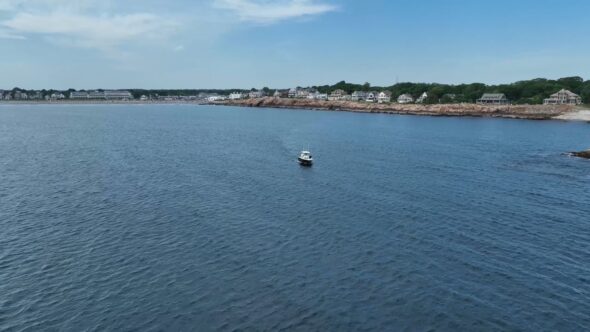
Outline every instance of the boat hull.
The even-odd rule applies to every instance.
[[[311,160],[304,159],[300,158],[298,158],[298,161],[301,166],[306,166],[308,167],[313,165],[313,161]]]

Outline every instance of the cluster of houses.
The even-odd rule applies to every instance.
[[[360,101],[378,103],[389,103],[393,101],[392,93],[388,91],[355,91],[351,94],[347,94],[344,90],[338,89],[333,91],[329,94],[321,93],[314,89],[307,88],[293,88],[288,90],[276,90],[271,96],[275,98],[293,98],[317,100],[340,101]],[[568,90],[563,89],[544,100],[544,104],[549,105],[565,104],[578,105],[583,102],[580,96]],[[511,103],[504,93],[484,93],[481,98],[477,99],[476,103],[482,105],[510,105]],[[265,97],[269,95],[262,90],[254,90],[247,93],[239,92],[232,92],[228,97],[220,96],[210,97],[210,101],[215,101],[228,99],[233,100]],[[424,103],[428,97],[428,93],[424,92],[417,98],[409,94],[402,94],[396,98],[397,103],[401,104],[416,103]],[[454,100],[458,97],[454,94],[445,94],[442,99]]]
[[[67,99],[65,92],[53,92],[49,93],[41,91],[31,91],[27,92],[19,90],[12,91],[6,91],[0,90],[0,100],[10,101],[11,100],[29,100],[33,101],[38,100],[44,100],[51,101]],[[70,92],[69,99],[76,100],[86,99],[87,100],[97,99],[114,100],[132,100],[133,96],[129,91],[113,90],[108,90],[106,91],[92,91]]]

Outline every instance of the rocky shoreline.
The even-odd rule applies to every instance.
[[[576,106],[566,105],[498,105],[452,104],[421,105],[415,104],[382,104],[346,101],[324,101],[314,100],[265,97],[263,98],[219,101],[211,104],[220,105],[251,107],[288,108],[303,109],[358,112],[369,113],[401,114],[414,115],[439,116],[497,117],[503,118],[542,120],[554,119],[577,111]]]

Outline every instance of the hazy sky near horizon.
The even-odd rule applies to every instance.
[[[342,80],[377,85],[390,85],[398,81],[454,83],[502,83],[539,77],[555,78],[578,75],[590,80],[590,0],[499,0],[492,2],[460,0],[119,0],[0,0],[0,88],[8,89],[15,86],[32,89],[51,88],[246,88],[303,86],[335,83]]]

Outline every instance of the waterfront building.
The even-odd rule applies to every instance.
[[[367,93],[366,98],[365,100],[368,102],[377,102],[378,100],[378,98],[379,92],[375,92],[374,91]]]
[[[98,98],[102,98],[110,100],[130,100],[134,99],[134,98],[131,92],[123,90],[107,90],[103,92],[102,91],[103,96]]]
[[[424,103],[428,97],[428,96],[427,92],[424,92],[416,101],[416,103]]]
[[[339,101],[347,99],[347,95],[345,91],[341,89],[339,89],[332,91],[332,92],[328,98],[328,100],[335,101]]]
[[[28,98],[28,94],[25,92],[17,90],[17,91],[14,92],[14,99],[17,100],[27,100]]]
[[[106,99],[106,96],[104,92],[98,91],[92,91],[88,92],[88,98],[91,99]]]
[[[88,99],[88,93],[84,91],[72,91],[70,94],[70,99]]]
[[[507,98],[504,93],[485,93],[481,98],[477,100],[477,104],[484,105],[506,105],[510,104],[509,100]]]
[[[582,100],[580,96],[566,89],[563,89],[558,92],[550,96],[550,98],[545,99],[544,102],[545,105],[567,104],[574,105],[578,105],[582,103]]]
[[[329,98],[328,94],[324,93],[320,93],[317,91],[313,91],[315,92],[310,92],[307,97],[307,99],[314,100],[328,100]]]
[[[414,101],[413,97],[409,94],[403,94],[398,97],[397,102],[401,104],[406,104],[414,102]]]
[[[354,101],[364,101],[367,97],[367,95],[368,93],[364,91],[354,91],[351,96],[351,100]]]
[[[305,99],[311,94],[315,94],[317,91],[313,89],[298,89],[296,93],[295,99],[296,98],[300,98]]]
[[[59,92],[55,92],[50,95],[48,95],[50,100],[61,100],[65,99],[65,95],[64,94]],[[70,98],[72,99],[71,95]],[[73,99],[75,99],[74,97]]]
[[[288,98],[289,94],[289,90],[276,90],[273,96],[279,98]]]
[[[240,92],[232,92],[231,94],[230,92],[229,99],[232,100],[237,100],[242,99],[246,97],[246,95]]]
[[[378,96],[378,103],[387,103],[391,102],[392,93],[389,91],[382,91],[384,92],[380,92]]]
[[[298,90],[298,88],[291,88],[290,90],[289,88],[288,94],[288,98],[296,98]]]
[[[248,97],[252,99],[255,98],[260,98],[265,96],[265,93],[261,90],[255,90],[250,92],[249,91]]]

